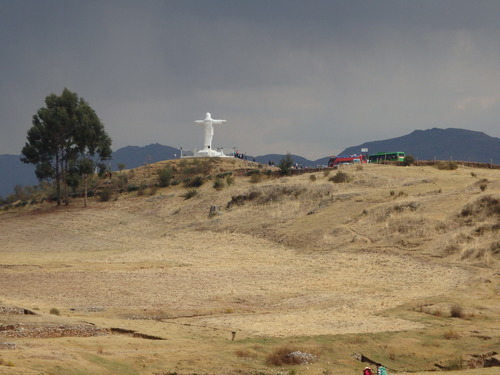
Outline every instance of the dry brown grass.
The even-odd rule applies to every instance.
[[[254,181],[239,169],[256,169],[255,165],[215,161],[213,174],[234,171],[234,183],[215,190],[211,181],[195,189],[197,194],[185,201],[184,196],[188,190],[181,183],[138,196],[137,192],[123,193],[107,202],[92,201],[87,209],[77,200],[68,207],[36,206],[1,212],[2,242],[0,248],[0,304],[30,308],[36,305],[38,316],[0,316],[0,323],[25,322],[70,324],[84,320],[100,327],[117,327],[167,339],[155,341],[116,335],[107,337],[15,340],[21,350],[1,352],[3,358],[14,363],[19,374],[46,373],[63,374],[68,369],[90,374],[111,373],[233,373],[240,368],[271,374],[265,355],[280,347],[301,348],[321,346],[324,352],[310,367],[311,375],[329,371],[357,375],[364,365],[351,359],[352,352],[361,352],[399,370],[432,370],[434,362],[450,360],[459,353],[499,349],[499,334],[495,324],[500,316],[498,218],[495,202],[500,193],[498,170],[473,170],[478,176],[489,179],[487,196],[471,182],[471,169],[461,167],[449,172],[430,167],[399,167],[368,165],[361,170],[344,168],[353,181],[341,184],[330,183],[326,174],[316,173],[314,182],[308,174],[276,179],[262,173],[262,181]],[[149,183],[167,162],[126,173],[133,184]],[[472,315],[464,308],[466,319],[449,319],[448,310],[455,301],[478,312]],[[445,331],[460,332],[461,339],[445,339]],[[211,206],[217,206],[218,214],[209,218]],[[55,306],[60,312],[59,316],[49,314]]]

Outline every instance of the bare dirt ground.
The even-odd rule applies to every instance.
[[[460,350],[500,350],[498,319],[500,315],[500,288],[498,228],[500,213],[494,204],[500,195],[500,171],[463,168],[444,172],[431,167],[370,166],[344,169],[353,178],[349,184],[333,184],[323,172],[283,178],[252,183],[249,177],[236,178],[236,183],[217,192],[209,181],[199,188],[196,196],[187,200],[182,196],[186,189],[180,185],[157,190],[154,195],[123,194],[108,203],[92,201],[87,209],[77,200],[67,207],[39,206],[0,213],[0,306],[25,308],[38,315],[0,314],[0,343],[15,343],[15,348],[0,349],[5,366],[0,366],[0,373],[103,374],[231,373],[240,371],[323,374],[339,370],[355,374],[365,367],[347,355],[356,350],[390,364],[395,371],[410,370],[406,356],[411,355],[413,335],[420,331],[427,337],[412,354],[422,357],[416,370],[432,369],[439,351],[444,361],[456,358]],[[307,366],[276,368],[265,363],[266,356],[274,346],[294,344],[319,354],[319,360]],[[487,337],[480,346],[466,349],[455,343],[446,351],[448,340],[429,339],[437,330],[447,330]],[[470,319],[450,320],[447,310],[455,302],[466,310]],[[378,334],[389,335],[386,345],[371,346],[368,338]],[[35,337],[41,326],[53,333],[47,337]],[[90,337],[77,334],[91,328],[98,330]],[[165,340],[152,340],[132,336],[132,332]],[[56,331],[57,325],[76,330],[72,333]],[[226,209],[233,197],[240,197],[238,203]],[[215,205],[215,216],[209,217],[210,207]],[[481,181],[488,187],[481,192]]]

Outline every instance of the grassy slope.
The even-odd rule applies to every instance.
[[[235,183],[218,191],[207,181],[189,201],[181,196],[187,191],[182,185],[156,190],[154,195],[121,194],[116,201],[105,203],[94,202],[85,210],[77,200],[69,208],[10,211],[0,215],[1,224],[7,235],[0,250],[2,262],[0,303],[37,309],[41,316],[20,318],[0,314],[0,324],[29,319],[41,323],[56,319],[66,323],[84,320],[105,327],[124,327],[169,338],[161,342],[114,336],[107,337],[15,340],[21,350],[0,352],[0,357],[15,364],[15,369],[0,365],[0,373],[40,373],[39,368],[51,374],[191,372],[232,373],[237,369],[252,373],[273,371],[320,374],[338,372],[357,375],[364,365],[351,358],[352,353],[360,353],[384,363],[394,371],[435,370],[434,363],[449,367],[466,355],[500,350],[499,315],[498,214],[476,203],[482,196],[500,197],[499,171],[463,169],[443,171],[428,167],[369,166],[344,169],[353,179],[348,184],[333,184],[323,172],[296,176],[277,179],[264,177],[260,183],[252,183],[249,177],[237,177]],[[265,359],[274,349],[283,345],[320,355],[314,365],[277,368],[266,366]],[[127,172],[130,184],[148,184],[156,179],[155,168],[168,162]],[[251,163],[215,160],[211,173],[255,166]],[[92,303],[106,305],[106,311],[91,314],[82,307]],[[452,305],[462,306],[464,319],[448,316]],[[233,196],[243,197],[241,205],[225,208]],[[54,305],[64,311],[60,318],[47,313]],[[219,214],[208,219],[209,206],[217,206]],[[481,178],[489,180],[485,193],[479,189]],[[471,216],[458,215],[469,203]],[[229,340],[233,329],[237,329],[236,341]],[[493,374],[489,368],[473,374]],[[171,287],[177,282],[190,287]],[[148,289],[136,286],[151,283]],[[69,307],[81,307],[70,313]]]

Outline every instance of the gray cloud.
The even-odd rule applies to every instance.
[[[200,147],[202,135],[193,122],[209,111],[216,117],[228,119],[228,125],[215,131],[214,145],[237,148],[250,154],[294,152],[314,159],[338,152],[347,147],[367,141],[401,136],[414,130],[435,127],[457,127],[483,131],[492,136],[500,136],[500,128],[496,122],[500,114],[500,27],[497,22],[500,6],[498,1],[313,1],[276,0],[265,2],[230,0],[129,1],[107,0],[102,1],[0,0],[0,47],[2,51],[0,98],[0,153],[20,153],[34,113],[44,105],[44,98],[52,92],[60,94],[65,86],[86,99],[104,122],[115,149],[127,145],[143,145],[155,142],[183,148]]]

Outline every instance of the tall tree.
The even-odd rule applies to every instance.
[[[103,125],[93,110],[83,98],[65,88],[60,96],[51,93],[45,100],[46,107],[40,108],[33,117],[32,127],[28,130],[26,143],[22,150],[22,162],[36,164],[36,175],[39,180],[50,180],[55,179],[57,194],[57,204],[61,205],[61,186],[68,174],[70,166],[80,165],[81,175],[85,178],[91,172],[90,163],[95,167],[111,157],[111,139],[106,133]]]

